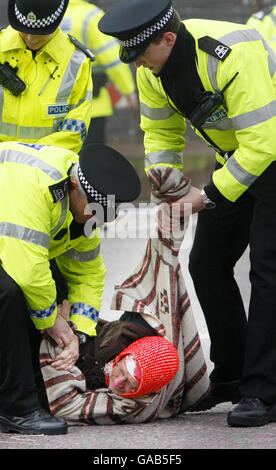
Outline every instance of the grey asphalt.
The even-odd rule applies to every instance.
[[[115,466],[128,468],[134,462],[144,465],[142,450],[152,451],[151,460],[160,451],[171,456],[180,455],[181,461],[170,461],[177,464],[184,463],[185,455],[182,451],[186,449],[211,449],[276,449],[276,423],[271,423],[263,427],[249,428],[233,428],[228,426],[226,422],[227,413],[234,407],[231,403],[224,403],[206,412],[190,413],[166,420],[158,420],[153,423],[134,425],[96,426],[74,426],[69,428],[68,434],[60,436],[32,436],[0,433],[0,449],[8,451],[14,449],[61,449],[87,450],[85,454],[91,463],[96,464],[111,464]],[[117,319],[120,314],[109,309],[114,285],[123,281],[129,274],[143,254],[147,241],[147,233],[142,233],[147,223],[147,213],[141,209],[138,223],[138,211],[132,211],[117,224],[115,239],[111,231],[103,232],[102,251],[107,269],[106,281],[101,316],[108,320]],[[187,269],[188,257],[191,246],[196,220],[194,215],[181,249],[179,258],[190,297],[209,371],[211,371],[212,366],[209,360],[209,341],[205,321],[194,291],[191,279]],[[249,264],[248,259],[248,252],[246,252],[236,267],[235,274],[241,290],[246,306],[248,306],[250,291],[248,279]],[[127,463],[103,459],[111,459],[112,455],[129,455]],[[127,449],[131,450],[134,454],[126,454]],[[36,455],[31,453],[32,458]]]

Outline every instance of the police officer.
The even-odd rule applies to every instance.
[[[215,364],[210,376],[212,387],[211,393],[196,410],[208,409],[224,401],[240,402],[228,416],[228,424],[235,426],[253,426],[265,424],[273,420],[273,406],[276,402],[276,345],[275,340],[276,318],[275,276],[276,272],[276,215],[275,211],[276,143],[275,127],[276,121],[275,92],[273,86],[276,68],[275,56],[257,31],[247,26],[232,23],[196,19],[181,21],[172,6],[171,0],[124,0],[109,10],[99,23],[100,30],[119,39],[121,45],[120,56],[124,62],[136,64],[141,113],[141,126],[145,134],[146,169],[156,165],[171,166],[182,169],[182,152],[184,145],[185,119],[189,120],[199,136],[216,149],[217,165],[210,182],[201,190],[192,186],[189,193],[177,202],[184,213],[185,202],[192,204],[193,212],[198,212],[198,220],[194,243],[190,256],[190,270],[211,338],[211,359]],[[242,299],[233,274],[234,266],[250,243],[251,272],[250,277],[252,287],[248,325]]]
[[[79,156],[70,150],[36,144],[7,142],[0,144],[0,190],[7,196],[1,198],[0,205],[0,418],[0,431],[33,434],[61,434],[67,432],[67,423],[55,419],[44,410],[39,401],[37,391],[40,381],[38,361],[38,350],[42,331],[52,338],[63,350],[56,360],[56,366],[69,371],[78,357],[80,344],[84,343],[89,336],[95,335],[104,284],[105,268],[101,254],[98,224],[115,219],[118,203],[131,201],[137,197],[140,191],[140,182],[135,170],[123,156],[109,147],[94,144],[85,147]],[[57,290],[49,265],[51,258],[56,258],[58,268],[67,281],[69,289],[68,302],[72,303],[70,319],[76,326],[75,335],[68,323],[58,314],[57,301]]]
[[[107,118],[113,114],[113,106],[110,94],[106,85],[108,80],[125,97],[129,108],[138,109],[138,104],[137,95],[135,91],[135,84],[130,66],[121,62],[119,58],[119,46],[118,41],[101,33],[98,28],[98,23],[104,12],[94,4],[90,4],[82,0],[71,0],[61,23],[61,29],[66,33],[70,33],[89,48],[95,56],[96,61],[92,68],[93,86],[93,95],[92,118],[86,141],[86,143],[98,142],[99,143],[104,143],[106,139],[106,128]]]
[[[257,29],[261,33],[265,40],[269,42],[272,48],[276,51],[276,6],[271,6],[261,9],[259,9],[248,19],[247,24],[252,27]],[[256,2],[261,4],[264,2]]]
[[[91,116],[92,90],[91,67],[93,55],[83,46],[72,42],[69,37],[60,30],[59,26],[68,5],[69,0],[50,0],[41,3],[34,0],[8,0],[8,17],[10,26],[0,32],[0,142],[7,141],[20,141],[53,145],[79,152],[86,138]]]

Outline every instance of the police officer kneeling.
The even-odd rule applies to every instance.
[[[105,267],[100,253],[99,224],[115,219],[119,202],[128,202],[136,199],[140,191],[140,181],[133,167],[122,155],[111,148],[101,144],[87,145],[79,156],[72,151],[50,146],[7,142],[0,144],[0,184],[2,195],[0,199],[0,411],[0,430],[4,432],[15,432],[27,434],[62,434],[67,432],[67,422],[52,416],[43,409],[38,397],[36,380],[38,376],[38,348],[42,331],[64,349],[57,360],[68,371],[78,358],[80,344],[83,337],[96,335],[96,327],[104,285]],[[76,326],[75,333],[58,313],[56,285],[48,261],[54,257],[69,286],[68,300],[72,305],[70,318]]]

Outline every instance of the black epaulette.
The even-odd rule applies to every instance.
[[[267,8],[257,12],[253,15],[253,17],[259,20],[263,20],[265,16],[269,15],[272,11],[274,7],[272,6],[271,6]]]
[[[90,58],[91,61],[95,61],[96,60],[94,55],[91,50],[82,43],[79,41],[73,36],[69,34],[68,35],[68,36],[70,40],[75,46],[75,47],[79,49],[86,54],[86,56]]]
[[[231,48],[228,46],[219,41],[208,36],[204,36],[198,40],[198,45],[200,49],[215,57],[219,60],[224,61],[231,51]]]
[[[60,202],[60,201],[64,199],[66,195],[67,188],[66,186],[69,181],[70,183],[71,178],[68,176],[61,181],[57,183],[50,186],[49,185],[49,189],[52,195],[54,203]]]

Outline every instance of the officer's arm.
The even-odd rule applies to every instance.
[[[146,71],[143,67],[139,67],[137,71],[137,82],[139,93],[141,120],[141,127],[145,134],[144,139],[144,143],[146,156],[145,161],[145,168],[147,170],[158,165],[175,167],[181,170],[183,167],[183,160],[182,151],[185,144],[185,140],[183,136],[186,128],[185,119],[173,110],[170,106],[160,83],[158,84],[156,79],[151,73]]]
[[[245,42],[240,45],[241,49],[232,60],[229,55],[229,67],[222,66],[218,79],[219,89],[237,71],[240,72],[225,93],[226,104],[228,109],[228,116],[232,121],[238,146],[234,153],[223,167],[215,171],[212,176],[212,182],[205,187],[206,194],[212,201],[219,202],[220,199],[225,198],[233,202],[237,200],[242,194],[256,182],[258,178],[275,159],[276,151],[276,137],[275,132],[276,118],[275,94],[271,77],[276,65],[273,61],[267,62],[272,58],[263,53],[263,42],[254,40],[254,50],[248,49]],[[259,77],[253,80],[252,77]]]
[[[94,236],[91,240],[87,238],[81,237],[79,244],[69,251],[56,258],[57,265],[68,282],[69,290],[68,301],[72,303],[70,319],[76,326],[77,330],[85,333],[90,336],[96,335],[96,326],[98,319],[101,304],[104,285],[104,280],[106,271],[100,249],[100,241],[97,229]]]

